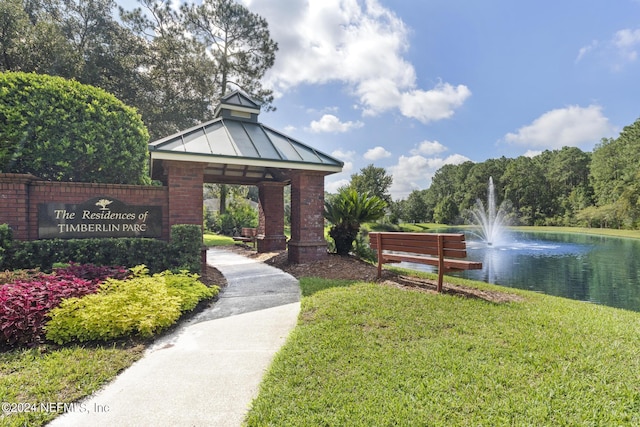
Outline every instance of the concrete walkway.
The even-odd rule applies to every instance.
[[[144,357],[118,376],[114,381],[80,404],[78,410],[61,415],[49,425],[54,427],[67,426],[240,426],[252,400],[257,394],[259,384],[274,355],[280,348],[295,325],[300,308],[300,293],[297,279],[275,268],[223,249],[215,249],[207,251],[207,262],[220,270],[229,283],[213,307],[199,314],[173,333],[158,340],[147,351]]]

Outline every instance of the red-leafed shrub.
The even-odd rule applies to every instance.
[[[63,299],[74,297],[79,297],[96,292],[99,283],[75,277],[59,277],[55,275],[43,275],[32,280],[26,281],[18,281],[0,286],[0,346],[34,345],[42,341],[45,336],[42,329],[49,311],[60,304]]]
[[[131,275],[130,270],[121,266],[98,266],[91,264],[80,264],[71,262],[68,266],[61,268],[54,268],[54,274],[58,277],[66,277],[71,278],[75,277],[88,280],[94,283],[102,282],[108,278],[123,280],[127,278]]]

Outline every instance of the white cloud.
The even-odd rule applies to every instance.
[[[595,54],[601,58],[604,62],[615,70],[619,70],[624,66],[638,59],[640,48],[640,29],[630,29],[628,28],[617,31],[610,40],[603,42],[596,40],[592,41],[589,45],[583,47],[579,50],[576,62],[580,61],[589,55]]]
[[[344,162],[343,168],[341,174],[346,174],[352,171],[354,166],[352,161],[356,155],[356,151],[344,151],[340,149],[333,151],[330,155]]]
[[[312,121],[310,125],[311,131],[318,133],[324,132],[329,133],[343,133],[348,131],[352,129],[361,128],[364,124],[358,121],[356,122],[349,121],[347,122],[341,122],[339,118],[333,115],[329,114],[325,114],[319,121]]]
[[[531,158],[535,157],[543,153],[542,152],[541,150],[529,150],[523,154],[523,156]]]
[[[578,55],[576,59],[576,63],[580,61],[591,52],[598,48],[599,44],[598,40],[594,40],[589,45],[581,47],[578,54]]]
[[[614,35],[613,42],[614,46],[617,48],[620,55],[625,61],[632,62],[638,58],[638,49],[640,49],[640,29],[630,30],[632,29],[624,29],[619,31]]]
[[[391,156],[391,153],[387,151],[387,150],[380,146],[377,146],[373,148],[368,150],[367,151],[363,156],[365,159],[372,161],[381,160],[379,159],[387,158]]]
[[[471,94],[470,90],[465,85],[459,85],[455,87],[447,83],[443,84],[442,83],[437,85],[434,89],[428,91],[418,90],[414,90],[403,94],[400,109],[403,114],[408,117],[414,118],[424,123],[450,118],[454,114],[454,110],[460,107]]]
[[[310,0],[305,2],[297,0],[242,0],[249,8],[267,19],[272,38],[280,45],[275,64],[267,73],[264,81],[279,96],[297,86],[305,84],[318,85],[330,83],[345,85],[351,95],[355,96],[364,115],[376,115],[394,108],[407,117],[427,122],[449,118],[472,93],[463,85],[453,86],[447,83],[437,85],[428,91],[416,86],[416,70],[404,57],[409,47],[409,30],[403,21],[392,11],[382,6],[378,0]]]
[[[344,161],[351,160],[353,159],[356,153],[355,151],[344,151],[340,149],[336,150],[334,150],[331,154],[332,156]]]
[[[509,133],[504,137],[507,142],[527,147],[539,149],[557,149],[567,146],[580,146],[589,149],[604,137],[611,135],[614,130],[608,119],[603,115],[601,106],[591,105],[587,107],[571,106],[560,109],[556,109],[545,113],[530,124],[522,127],[515,133]]]
[[[455,154],[446,158],[427,158],[421,155],[405,156],[400,157],[397,164],[388,168],[388,172],[393,176],[393,181],[389,191],[394,199],[405,199],[413,191],[428,188],[436,171],[446,164],[459,164],[471,160],[462,155]]]
[[[347,161],[349,162],[344,162],[343,168],[342,171],[344,173],[349,173],[354,170],[353,169],[354,167],[353,162]]]
[[[430,141],[426,140],[421,142],[417,148],[411,150],[411,154],[418,155],[420,154],[428,156],[438,154],[443,152],[448,149],[438,141]]]
[[[336,106],[326,106],[321,109],[309,108],[305,111],[309,114],[315,115],[320,114],[334,113],[338,113],[340,107]]]
[[[325,185],[325,191],[329,192],[330,193],[337,193],[340,188],[349,185],[350,181],[349,179],[341,179],[341,180],[326,182]]]

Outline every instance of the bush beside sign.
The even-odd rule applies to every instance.
[[[162,231],[162,207],[156,206],[128,205],[111,197],[96,197],[80,204],[48,203],[38,205],[38,232],[39,238],[85,238],[108,237],[139,237],[160,238]]]

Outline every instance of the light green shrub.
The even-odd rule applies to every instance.
[[[59,344],[77,341],[109,340],[131,335],[135,335],[145,338],[150,337],[175,323],[183,312],[193,309],[203,299],[212,297],[218,293],[218,287],[209,288],[197,280],[198,275],[176,274],[166,272],[149,276],[145,266],[139,266],[133,269],[134,278],[126,280],[111,279],[102,284],[98,293],[79,298],[72,298],[65,300],[56,308],[50,311],[50,320],[45,327],[47,339]]]
[[[198,280],[199,276],[196,274],[190,274],[183,272],[180,274],[175,274],[167,271],[162,274],[168,289],[169,296],[177,296],[180,300],[180,311],[186,312],[194,309],[199,302],[205,299],[211,298],[217,295],[219,291],[219,287],[208,287]]]

